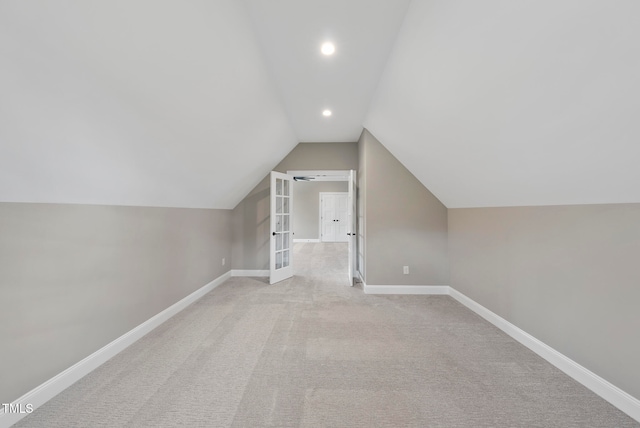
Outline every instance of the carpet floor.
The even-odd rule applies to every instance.
[[[270,286],[264,278],[232,278],[20,421],[16,427],[371,427],[639,427],[639,424],[448,296],[366,296],[360,287],[346,287],[347,244],[295,244],[295,277]]]

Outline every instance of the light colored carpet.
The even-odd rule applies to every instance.
[[[263,427],[635,427],[639,424],[447,296],[368,296],[357,287],[346,287],[346,244],[295,244],[296,277],[271,286],[260,278],[232,278],[18,423],[18,427],[178,427]]]

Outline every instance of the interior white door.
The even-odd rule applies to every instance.
[[[293,276],[292,233],[292,222],[293,194],[292,188],[293,182],[293,176],[273,171],[271,172],[270,203],[270,222],[271,226],[270,253],[270,285]]]
[[[353,287],[356,274],[357,246],[356,248],[357,231],[357,227],[356,223],[357,217],[356,211],[357,197],[356,193],[357,189],[356,184],[356,171],[351,170],[350,175],[348,197],[348,230],[347,234],[349,243],[348,258],[348,265],[349,285]]]
[[[348,193],[344,192],[320,192],[321,230],[321,242],[348,242]]]
[[[336,220],[336,233],[335,242],[348,242],[349,224],[349,206],[348,193],[337,194],[335,200],[335,211],[334,215]]]
[[[321,223],[322,227],[321,234],[321,242],[335,242],[336,236],[335,202],[335,199],[333,194],[321,192],[320,196],[321,216]]]

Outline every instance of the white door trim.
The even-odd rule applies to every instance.
[[[348,255],[348,267],[349,285],[353,286],[356,273],[357,263],[357,223],[357,199],[356,195],[357,189],[356,170],[350,170],[350,177],[348,193],[348,231],[347,229],[349,246]]]
[[[316,176],[313,181],[349,181],[350,170],[288,170],[286,174],[293,176]]]

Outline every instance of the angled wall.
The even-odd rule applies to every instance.
[[[229,270],[231,253],[231,210],[222,210],[47,204],[0,203],[0,335],[2,342],[0,357],[4,367],[0,374],[0,403],[9,403],[86,357]],[[227,259],[226,267],[220,263],[223,257]]]
[[[358,174],[360,206],[362,211],[358,216],[360,221],[364,221],[364,280],[367,285],[449,285],[447,245],[447,208],[398,161],[366,128],[358,141],[360,162]],[[409,266],[409,275],[403,274],[403,266]]]
[[[269,174],[233,209],[233,269],[263,270],[269,269],[269,241],[270,237],[269,210],[269,193],[270,189]],[[300,143],[272,170],[285,173],[289,170],[358,170],[358,147],[356,142],[351,143]]]
[[[637,264],[640,251],[640,204],[449,209],[449,245],[451,269],[451,286],[497,314],[635,397],[640,399],[640,343],[637,339],[640,326],[638,307],[640,300],[640,271]]]

